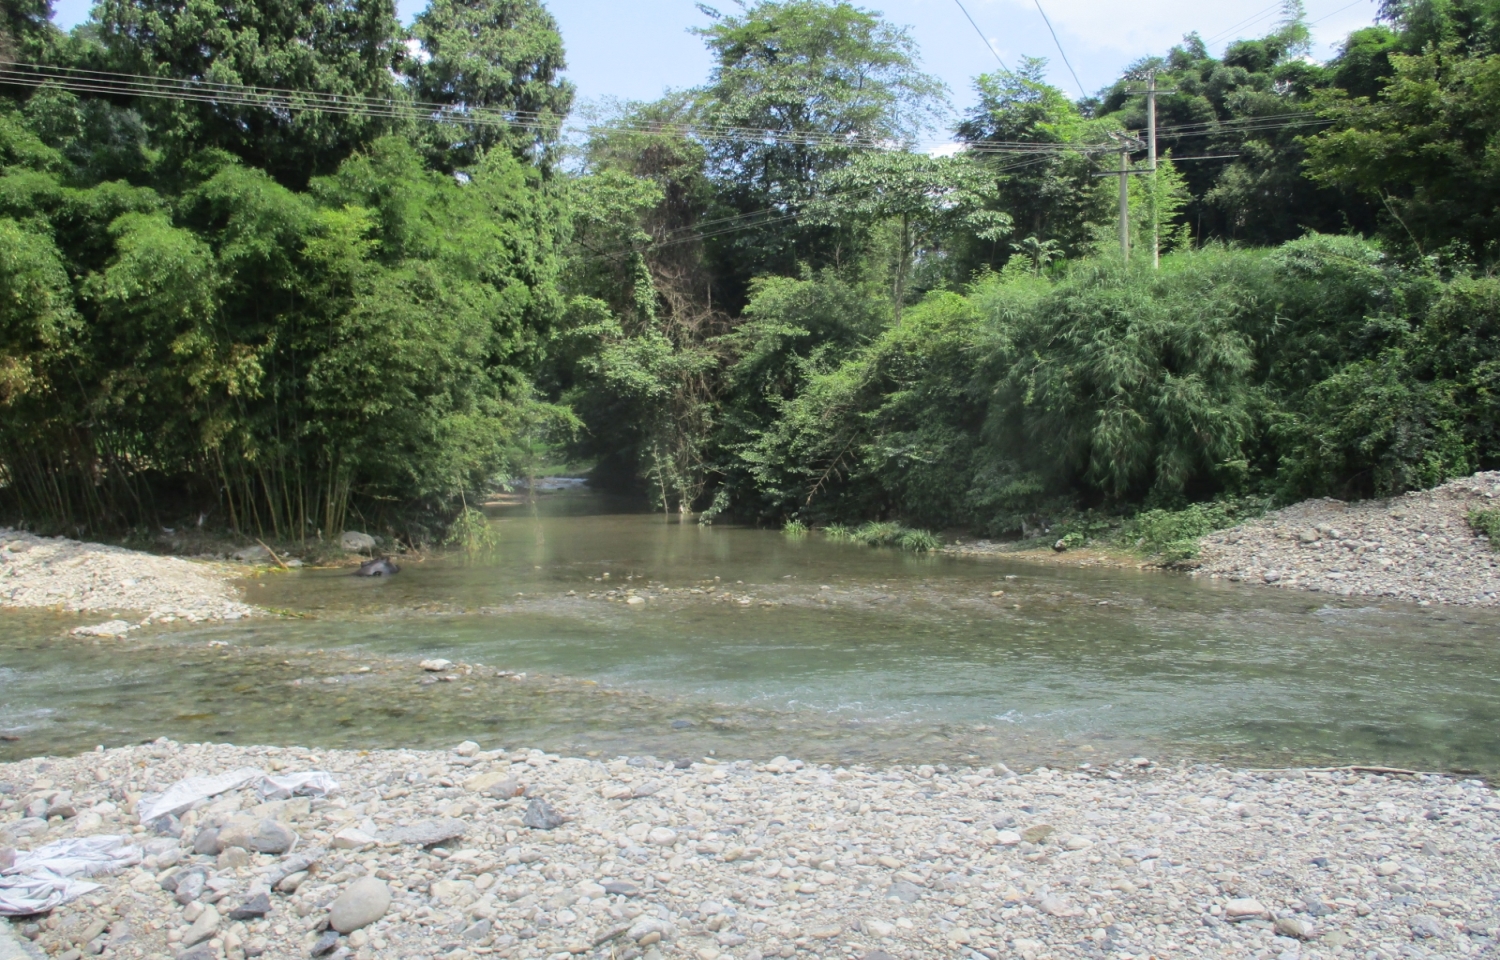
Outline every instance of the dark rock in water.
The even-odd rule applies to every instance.
[[[241,906],[236,908],[229,913],[229,919],[233,921],[240,921],[254,919],[259,919],[267,915],[271,909],[271,904],[268,893],[260,892],[248,900]]]
[[[638,887],[633,883],[626,881],[613,880],[602,884],[602,885],[607,894],[618,895],[632,898],[638,896],[640,892]]]
[[[340,937],[338,932],[330,929],[323,932],[310,951],[312,957],[320,957],[330,953],[338,946]]]
[[[379,557],[362,563],[354,575],[359,576],[376,577],[393,575],[400,572],[400,567],[394,563],[390,561],[388,557]]]
[[[544,799],[536,798],[531,800],[522,819],[523,825],[533,829],[551,830],[561,826],[564,822],[563,817],[554,810]]]

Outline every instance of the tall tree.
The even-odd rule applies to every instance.
[[[1105,141],[1105,131],[1115,124],[1089,119],[1060,90],[1043,82],[1046,60],[1026,57],[1015,71],[980,75],[974,83],[979,100],[957,127],[957,138],[970,144],[974,155],[992,171],[998,195],[995,206],[1013,219],[1015,236],[1051,244],[1063,256],[1075,256],[1084,251],[1091,237],[1090,226],[1109,217],[1113,185],[1092,176],[1096,167],[1082,148]],[[988,241],[970,250],[969,266],[1002,266],[1010,254],[1007,245]],[[986,143],[1033,146],[1041,151],[1032,153],[986,148]]]
[[[916,46],[908,31],[844,0],[761,0],[732,15],[701,7],[715,22],[698,30],[716,61],[708,84],[702,91],[701,123],[715,134],[708,141],[709,167],[725,214],[767,216],[774,227],[724,235],[712,247],[730,301],[742,303],[751,275],[768,272],[794,274],[800,261],[819,267],[851,254],[850,238],[837,227],[785,223],[821,187],[824,176],[848,163],[855,153],[875,145],[910,144],[930,126],[946,103],[941,82],[920,71]]]
[[[99,0],[93,12],[104,50],[84,57],[108,69],[165,78],[304,91],[313,94],[389,99],[403,96],[394,71],[405,55],[393,0],[253,0],[229,5],[207,0]],[[229,102],[138,98],[130,103],[154,129],[157,141],[178,163],[205,147],[227,150],[291,186],[304,186],[310,177],[332,172],[350,153],[396,126],[392,119],[358,110],[347,113],[245,106]]]
[[[1352,190],[1375,200],[1383,215],[1383,232],[1392,246],[1420,255],[1447,250],[1461,260],[1480,258],[1488,264],[1500,260],[1500,171],[1495,158],[1500,141],[1500,12],[1488,5],[1469,3],[1413,3],[1386,6],[1402,30],[1389,43],[1382,35],[1353,37],[1343,56],[1354,66],[1374,61],[1374,81],[1361,84],[1362,93],[1335,89],[1324,93],[1319,103],[1334,126],[1308,140],[1308,172],[1319,182]],[[1389,76],[1377,73],[1381,60],[1389,64]]]
[[[443,124],[434,133],[443,161],[460,167],[473,163],[482,152],[502,143],[522,157],[537,160],[548,159],[574,97],[574,86],[559,76],[567,64],[556,21],[539,0],[434,0],[416,19],[410,31],[421,45],[421,54],[408,63],[418,100],[445,104],[464,110],[509,114],[513,119],[510,126]]]

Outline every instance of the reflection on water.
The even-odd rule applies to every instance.
[[[922,557],[747,529],[685,525],[588,495],[566,495],[495,510],[503,545],[497,556],[476,561],[454,556],[405,563],[400,576],[379,581],[314,570],[260,577],[247,587],[250,601],[307,616],[159,633],[148,642],[86,644],[64,636],[75,621],[32,613],[0,617],[0,733],[20,739],[0,745],[0,755],[18,756],[170,735],[178,738],[355,746],[444,745],[461,738],[608,754],[767,756],[784,753],[822,760],[1081,762],[1140,752],[1250,761],[1368,762],[1440,769],[1499,770],[1500,616],[1491,613],[1369,604],[1129,570],[1067,569],[985,559]],[[433,655],[483,667],[425,684],[414,660]]]

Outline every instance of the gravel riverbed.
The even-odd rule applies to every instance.
[[[1143,759],[1081,770],[814,767],[780,757],[767,763],[620,758],[609,762],[461,743],[454,750],[354,752],[158,742],[61,759],[33,759],[0,767],[0,838],[22,851],[76,835],[120,834],[138,846],[143,859],[47,916],[18,919],[16,929],[52,956],[223,958],[613,958],[720,960],[937,957],[978,960],[1080,957],[1373,958],[1496,956],[1500,801],[1485,783],[1434,776],[1400,777],[1350,771],[1249,772],[1210,766],[1159,768]],[[140,825],[133,814],[141,798],[185,778],[248,768],[271,772],[327,771],[339,783],[336,793],[261,804],[255,783],[200,801],[177,818]]]
[[[105,612],[116,615],[130,615],[133,620],[116,619],[84,631],[114,637],[151,622],[234,620],[254,614],[255,608],[240,601],[238,590],[229,582],[233,574],[224,565],[155,555],[123,548],[59,538],[40,537],[15,529],[0,528],[0,607],[55,608],[72,612]]]
[[[1428,604],[1435,602],[1473,606],[1500,605],[1500,557],[1487,539],[1472,530],[1466,518],[1471,510],[1500,507],[1500,472],[1486,472],[1395,498],[1347,503],[1330,499],[1306,501],[1202,539],[1197,576],[1352,596],[1382,597]]]

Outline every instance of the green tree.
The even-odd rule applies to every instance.
[[[1415,55],[1389,54],[1393,73],[1373,97],[1330,92],[1322,99],[1324,115],[1335,122],[1332,128],[1308,139],[1308,171],[1316,181],[1353,190],[1377,200],[1384,212],[1384,234],[1391,243],[1419,255],[1434,254],[1456,243],[1460,260],[1475,255],[1492,262],[1500,252],[1500,176],[1493,157],[1500,137],[1500,55],[1465,56],[1458,41],[1448,41]]]
[[[825,189],[806,206],[809,221],[831,225],[863,222],[872,225],[888,221],[893,227],[895,252],[890,295],[895,323],[900,323],[914,261],[920,256],[931,258],[940,256],[948,242],[963,235],[978,241],[997,241],[1009,234],[1012,217],[995,209],[998,199],[995,181],[982,167],[967,156],[942,158],[893,151],[865,153],[824,179]]]
[[[1015,71],[980,75],[974,83],[980,100],[957,127],[957,135],[992,172],[998,194],[993,206],[1013,219],[1016,233],[1054,244],[1064,257],[1079,256],[1091,242],[1093,226],[1111,217],[1112,184],[1094,177],[1095,166],[1084,148],[1101,143],[1114,124],[1090,120],[1060,90],[1043,82],[1046,60],[1026,57]],[[984,264],[998,269],[1009,259],[1006,246],[990,241],[972,246],[967,260],[970,270]]]
[[[509,128],[494,124],[442,124],[432,129],[442,163],[456,167],[468,167],[485,151],[502,143],[526,159],[550,159],[562,122],[572,106],[574,86],[559,77],[566,64],[561,36],[553,17],[538,0],[436,0],[416,17],[410,32],[421,44],[421,55],[407,62],[417,100],[447,104],[464,111],[489,111],[491,117],[503,112],[515,118]]]
[[[907,31],[887,23],[876,14],[840,0],[760,0],[731,15],[703,7],[715,22],[698,30],[715,59],[713,71],[701,94],[700,122],[710,130],[736,134],[708,140],[708,167],[717,187],[717,216],[765,216],[765,227],[721,235],[711,245],[713,263],[725,286],[721,299],[734,307],[743,301],[750,277],[764,272],[795,275],[799,261],[821,268],[851,254],[858,241],[839,228],[787,222],[820,189],[825,176],[849,163],[855,153],[873,146],[910,143],[934,121],[945,100],[942,84],[919,70],[916,46]]]
[[[84,65],[96,63],[107,69],[173,79],[296,90],[325,95],[389,99],[404,96],[393,71],[406,56],[392,0],[333,0],[311,3],[300,0],[258,0],[230,6],[207,0],[99,0],[93,12],[103,50],[84,49]],[[305,185],[311,176],[332,172],[353,151],[395,128],[393,119],[376,114],[273,109],[214,101],[124,98],[153,127],[153,138],[177,165],[206,147],[227,150],[291,187]]]

